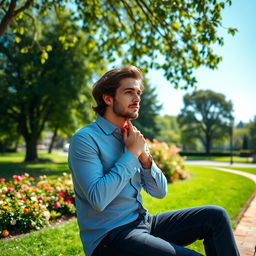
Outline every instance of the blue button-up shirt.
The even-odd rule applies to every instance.
[[[162,172],[153,161],[151,169],[144,169],[137,158],[131,153],[127,151],[121,135],[121,129],[115,126],[107,120],[100,116],[98,116],[96,121],[82,128],[72,136],[69,151],[68,163],[71,170],[76,198],[76,206],[78,223],[80,230],[80,235],[86,255],[90,256],[96,247],[109,231],[119,226],[127,224],[133,221],[138,217],[139,213],[145,213],[146,211],[142,205],[142,198],[140,192],[142,187],[149,194],[157,198],[163,198],[167,192],[167,182],[165,177]]]

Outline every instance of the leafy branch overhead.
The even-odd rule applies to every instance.
[[[0,5],[1,9],[0,14],[1,21],[0,26],[0,36],[8,29],[8,25],[17,35],[15,40],[18,44],[24,33],[34,27],[34,40],[40,47],[40,38],[36,28],[36,23],[24,26],[24,20],[32,20],[30,16],[39,20],[41,16],[54,15],[58,18],[60,26],[63,21],[63,16],[78,24],[81,28],[90,38],[90,44],[97,47],[103,58],[111,62],[118,57],[122,58],[124,64],[131,63],[139,66],[143,69],[152,68],[163,69],[166,77],[175,87],[181,86],[185,89],[189,86],[194,86],[196,82],[193,71],[201,66],[206,66],[212,69],[216,68],[222,57],[217,55],[212,50],[213,44],[218,44],[222,46],[224,42],[223,37],[218,35],[217,30],[220,26],[233,36],[237,30],[233,28],[226,28],[222,26],[221,11],[227,6],[231,6],[231,0],[222,1],[214,0],[193,0],[189,1],[181,0],[135,0],[131,1],[125,0],[116,1],[112,0],[96,0],[76,1],[60,0],[55,1],[49,0],[35,1],[7,1],[1,0]],[[67,31],[63,31],[63,35],[59,39],[68,51],[76,39]],[[47,58],[47,48],[42,48],[44,62]],[[28,47],[22,50],[24,54],[30,49]]]

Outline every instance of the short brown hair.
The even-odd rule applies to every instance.
[[[141,81],[141,88],[143,91],[144,87],[144,86],[142,82],[143,78],[142,72],[136,67],[131,65],[127,66],[125,66],[120,68],[116,68],[109,71],[104,74],[93,86],[92,94],[95,100],[96,100],[97,106],[92,109],[98,114],[102,116],[105,114],[106,109],[107,105],[103,99],[103,95],[105,94],[114,97],[117,89],[119,88],[121,80],[125,78],[133,78]]]

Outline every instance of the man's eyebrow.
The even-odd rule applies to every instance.
[[[130,87],[126,88],[125,87],[124,91],[131,90],[133,91],[137,90],[137,89]],[[141,93],[142,93],[142,90],[139,89],[138,91]]]

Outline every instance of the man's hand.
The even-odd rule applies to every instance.
[[[129,127],[129,135],[128,132],[125,128],[123,136],[124,142],[127,148],[127,150],[138,158],[144,151],[145,145],[146,144],[145,139],[141,133],[133,126],[130,120],[127,120],[127,123]]]

